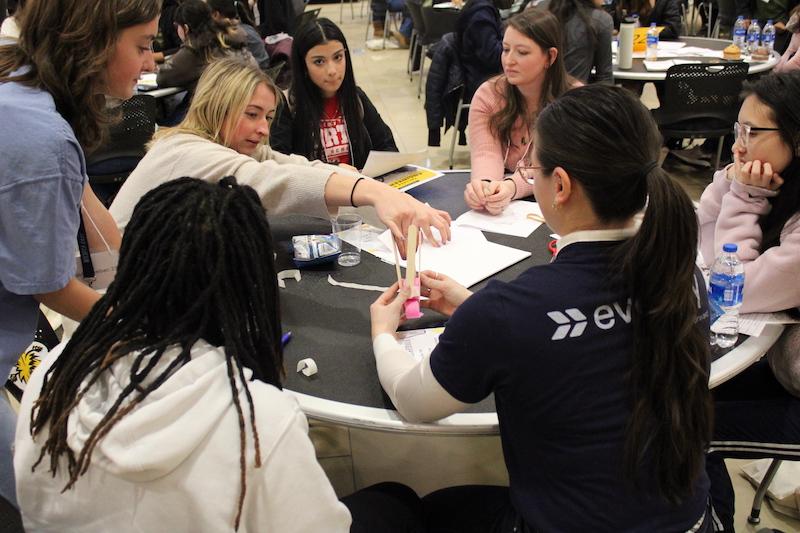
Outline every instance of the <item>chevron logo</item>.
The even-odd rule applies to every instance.
[[[570,308],[563,312],[559,311],[547,312],[549,318],[559,325],[550,340],[561,340],[567,337],[580,337],[584,332],[587,325],[587,319],[585,315],[576,308]]]

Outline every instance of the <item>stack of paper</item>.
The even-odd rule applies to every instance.
[[[648,71],[667,71],[671,67],[675,65],[682,64],[693,64],[700,63],[700,61],[693,60],[677,59],[668,59],[670,60],[656,61],[652,61],[646,60],[643,62],[645,66]]]
[[[468,211],[457,218],[455,224],[459,226],[475,228],[486,231],[526,238],[542,224],[542,213],[537,203],[525,201],[512,201],[500,215],[492,215],[485,211]]]
[[[361,173],[366,176],[374,178],[388,173],[410,164],[415,163],[424,157],[426,153],[425,149],[417,152],[407,153],[371,150],[369,154]]]
[[[401,346],[414,357],[418,361],[423,359],[431,353],[438,343],[439,337],[444,331],[445,327],[439,327],[435,328],[429,328],[417,330],[398,331],[396,337]]]
[[[777,313],[752,313],[739,315],[739,332],[751,336],[760,336],[767,325],[774,324],[787,324],[800,323],[800,319],[793,318],[790,314],[783,312]]]
[[[451,240],[446,245],[435,247],[427,241],[423,241],[419,253],[419,271],[430,270],[443,273],[465,287],[469,287],[530,256],[530,252],[516,249],[487,241],[480,230],[453,225],[451,229]],[[391,234],[388,230],[379,237],[386,248],[386,252],[374,254],[387,263],[394,264],[393,243]],[[401,267],[407,266],[405,260],[400,260]]]

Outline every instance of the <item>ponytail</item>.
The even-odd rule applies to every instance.
[[[631,392],[631,415],[627,425],[624,459],[625,473],[629,479],[635,479],[643,464],[651,464],[662,494],[672,503],[678,503],[703,468],[704,456],[700,443],[709,443],[711,436],[712,406],[708,384],[709,345],[707,338],[697,326],[700,305],[695,270],[695,260],[698,229],[694,208],[686,194],[661,168],[654,168],[645,175],[649,199],[639,231],[621,247],[618,258],[623,278],[627,283],[633,301],[632,320],[634,346],[628,381]]]
[[[627,379],[631,411],[626,430],[623,462],[625,475],[635,486],[645,479],[655,481],[659,495],[671,503],[679,502],[691,494],[694,482],[703,471],[705,449],[711,437],[712,405],[708,387],[709,351],[706,326],[698,323],[702,288],[696,285],[695,266],[698,226],[693,206],[686,194],[656,163],[662,139],[649,111],[625,89],[594,85],[573,89],[545,108],[537,120],[535,150],[545,176],[560,166],[581,186],[597,216],[604,222],[624,223],[644,210],[639,232],[618,247],[610,277],[626,289],[632,300],[633,346]],[[651,467],[645,475],[641,474],[644,465]]]

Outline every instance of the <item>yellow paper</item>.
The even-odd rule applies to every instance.
[[[402,189],[410,185],[436,177],[438,173],[432,170],[420,168],[411,173],[389,184],[391,186],[398,189]]]

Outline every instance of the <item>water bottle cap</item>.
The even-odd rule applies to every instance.
[[[767,24],[773,24],[773,19],[768,19],[767,22]]]
[[[741,15],[737,17],[737,21],[742,20],[743,20],[743,15],[742,17]]]
[[[655,22],[651,22],[650,27],[653,28],[657,27],[657,26]]]
[[[723,245],[723,252],[729,253],[733,253],[737,252],[738,248],[737,244],[731,243],[727,243]]]

